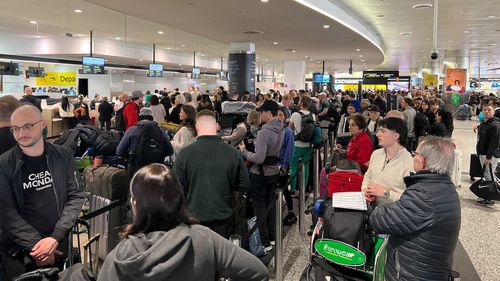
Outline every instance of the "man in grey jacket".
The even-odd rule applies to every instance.
[[[261,120],[264,124],[258,133],[255,142],[255,152],[247,151],[243,142],[239,146],[243,157],[254,164],[250,168],[250,195],[257,220],[262,243],[267,251],[272,250],[272,245],[271,241],[274,241],[275,222],[274,221],[274,207],[270,207],[270,212],[266,214],[266,210],[270,205],[275,203],[274,196],[280,168],[279,165],[279,154],[284,136],[284,124],[277,118],[278,104],[271,100],[267,100],[260,107],[256,109],[260,114]]]
[[[71,153],[62,147],[45,142],[42,136],[42,132],[46,125],[41,113],[37,108],[31,105],[24,105],[15,110],[11,117],[12,131],[18,145],[5,153],[0,158],[0,205],[2,209],[0,215],[2,232],[1,241],[4,260],[3,267],[8,279],[30,270],[45,266],[62,266],[68,246],[66,237],[75,223],[83,205],[84,195],[78,184],[78,176],[74,159]]]
[[[398,280],[412,280],[438,281],[447,280],[453,266],[453,254],[458,240],[461,218],[460,202],[455,187],[450,178],[454,165],[454,143],[449,139],[434,137],[430,137],[419,145],[415,152],[414,163],[415,174],[404,178],[407,188],[399,200],[374,210],[370,216],[370,225],[377,233],[390,235],[387,247],[387,258],[385,266],[385,280],[389,281]]]

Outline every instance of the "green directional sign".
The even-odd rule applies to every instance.
[[[451,99],[452,97],[452,104],[456,105],[460,105],[460,94],[456,93],[453,93]]]
[[[317,252],[326,259],[330,261],[340,265],[353,266],[360,266],[365,264],[366,260],[365,254],[354,247],[350,245],[336,240],[326,239],[320,239],[315,242],[314,247]]]

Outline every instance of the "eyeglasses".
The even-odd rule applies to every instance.
[[[44,120],[40,120],[34,123],[28,123],[20,127],[14,126],[12,126],[10,130],[11,130],[12,133],[19,133],[21,130],[28,131],[32,130],[34,126],[43,121]]]
[[[417,151],[413,151],[412,153],[411,151],[411,155],[414,157],[418,155],[420,155]]]

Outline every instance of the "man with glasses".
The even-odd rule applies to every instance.
[[[47,126],[41,113],[37,108],[31,105],[23,105],[14,111],[11,118],[11,130],[18,145],[0,156],[0,205],[2,209],[0,214],[2,233],[0,241],[3,259],[3,269],[7,276],[7,280],[23,273],[40,267],[49,266],[62,267],[68,247],[67,236],[75,222],[81,210],[84,198],[83,192],[78,183],[78,176],[74,160],[71,153],[62,147],[45,142],[42,136],[42,130]]]

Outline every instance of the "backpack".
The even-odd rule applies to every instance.
[[[121,131],[125,131],[126,126],[126,122],[124,116],[123,118],[123,113],[126,103],[124,103],[124,104],[121,108],[116,111],[115,116],[115,129]]]
[[[307,143],[311,143],[315,138],[316,130],[316,126],[313,118],[313,114],[312,112],[307,115],[299,111],[298,113],[300,114],[301,118],[301,130],[298,134],[294,136],[295,140],[298,140]],[[321,130],[321,128],[318,129]]]
[[[323,216],[324,220],[321,231],[320,237],[328,239],[332,239],[346,243],[358,249],[364,253],[368,259],[374,247],[374,240],[368,229],[368,222],[369,216],[367,211],[352,210],[336,208],[333,208],[330,202],[327,207]]]
[[[430,128],[430,124],[428,118],[424,113],[420,112],[417,111],[414,121],[414,127],[415,133],[418,137],[419,136],[425,135],[425,132]]]
[[[137,169],[148,164],[155,163],[163,163],[165,156],[164,142],[165,138],[162,131],[154,122],[153,122],[148,124],[142,124],[138,125],[140,132],[140,137],[135,154],[135,164]]]

